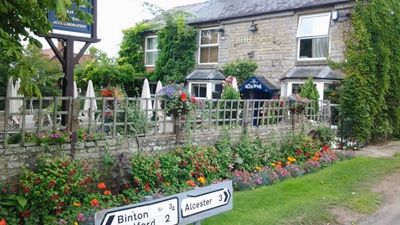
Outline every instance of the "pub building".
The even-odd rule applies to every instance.
[[[249,82],[261,82],[263,87],[259,90],[266,90],[264,97],[271,98],[279,95],[284,97],[298,93],[308,77],[312,76],[321,100],[326,99],[327,90],[334,89],[344,77],[340,71],[335,71],[329,66],[329,62],[340,62],[344,60],[345,48],[345,41],[351,28],[350,16],[353,3],[348,0],[324,0],[320,1],[310,0],[209,0],[205,2],[178,7],[171,10],[183,11],[192,15],[187,22],[198,30],[197,40],[196,65],[194,69],[187,77],[188,90],[195,96],[201,98],[211,98],[219,96],[218,92],[222,91],[223,78],[229,75],[220,73],[224,64],[240,59],[249,59],[259,64],[255,76],[244,82],[250,87]],[[153,33],[145,38],[145,65],[147,72],[154,69],[157,53],[157,34]],[[253,97],[255,92],[244,88],[243,84],[239,84],[242,96]]]

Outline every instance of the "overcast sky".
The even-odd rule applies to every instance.
[[[102,40],[98,43],[94,44],[95,47],[106,52],[111,57],[117,56],[119,50],[119,46],[122,39],[122,30],[128,28],[133,27],[136,23],[146,19],[152,18],[152,14],[143,6],[143,0],[98,0],[98,23],[97,27],[98,31],[98,38]],[[146,1],[156,5],[165,10],[167,10],[177,6],[192,4],[206,1],[204,0],[146,0]],[[44,48],[49,48],[45,41],[43,39]],[[76,48],[75,52],[79,50]]]

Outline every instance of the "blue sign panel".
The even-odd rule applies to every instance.
[[[50,11],[48,15],[48,19],[51,24],[53,29],[68,31],[74,32],[91,34],[92,32],[92,24],[88,24],[84,21],[79,19],[74,10],[78,7],[74,4],[73,3],[72,9],[67,9],[67,13],[69,18],[69,21],[60,21],[57,17],[54,11]],[[80,10],[84,12],[93,16],[93,0],[88,1],[92,7],[83,6],[79,6]]]

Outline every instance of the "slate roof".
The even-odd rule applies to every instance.
[[[225,76],[218,70],[200,69],[195,69],[194,71],[189,74],[186,78],[186,80],[225,80]]]
[[[329,66],[295,66],[295,67],[288,71],[285,76],[280,80],[293,79],[307,79],[310,75],[315,79],[336,80],[341,80],[344,78],[344,74],[340,72],[332,70]]]
[[[347,3],[352,0],[209,0],[205,2],[173,8],[173,10],[178,10],[186,12],[193,15],[189,20],[191,24],[225,20],[258,15],[281,12],[285,11],[296,10],[320,7],[332,5],[339,3]]]

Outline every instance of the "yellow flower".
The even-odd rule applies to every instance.
[[[201,184],[205,184],[206,182],[206,181],[205,177],[202,176],[198,178],[197,181],[201,183]]]
[[[260,171],[262,168],[259,166],[257,166],[254,168],[258,171]]]
[[[79,202],[73,202],[73,206],[78,207],[82,206],[81,205],[81,203]]]
[[[276,167],[276,163],[272,163],[270,164],[274,167]]]
[[[78,225],[80,224],[76,221],[75,220],[74,225]]]

